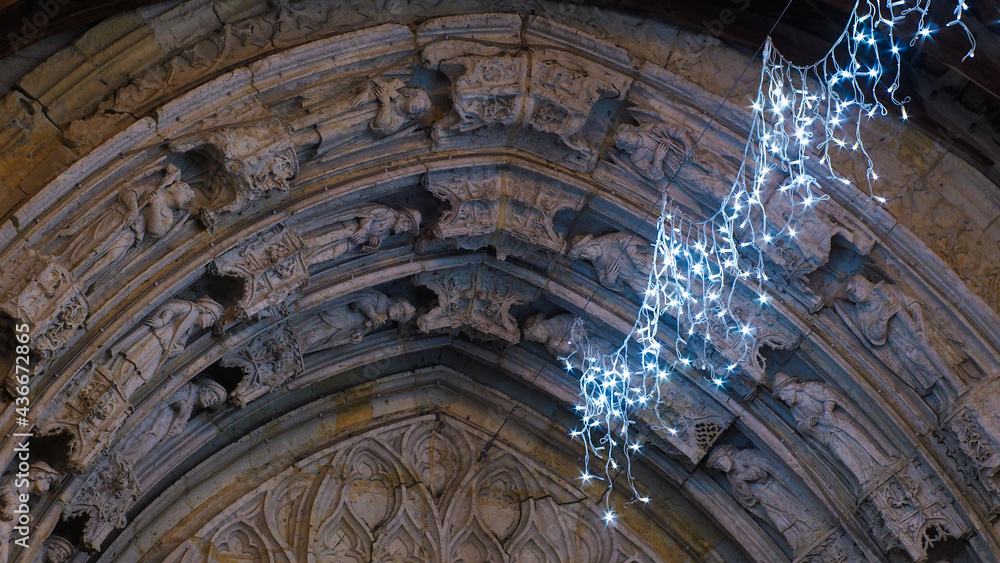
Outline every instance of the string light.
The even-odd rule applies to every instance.
[[[795,219],[830,197],[822,192],[821,181],[852,183],[834,170],[831,151],[846,149],[859,153],[867,163],[865,178],[870,200],[884,205],[885,199],[874,194],[871,182],[878,179],[861,136],[862,123],[889,113],[889,107],[897,107],[903,121],[909,118],[906,108],[909,98],[898,98],[903,44],[897,40],[897,25],[909,18],[918,20],[909,46],[931,38],[936,30],[929,21],[930,0],[857,0],[852,16],[841,35],[823,59],[809,66],[797,66],[783,57],[768,36],[763,47],[763,66],[755,99],[749,103],[752,119],[743,159],[729,194],[722,198],[714,215],[701,221],[689,217],[671,200],[665,197],[658,222],[649,282],[632,331],[618,349],[610,352],[593,347],[579,318],[573,326],[570,337],[577,351],[564,359],[568,370],[578,373],[583,404],[578,406],[584,429],[570,434],[585,441],[587,469],[593,458],[602,460],[609,485],[622,474],[638,500],[648,502],[636,490],[631,478],[630,456],[641,454],[641,443],[630,436],[636,409],[670,401],[662,394],[672,372],[699,370],[708,384],[723,390],[735,370],[754,353],[754,320],[772,299],[766,292],[765,247],[796,238]],[[961,18],[969,6],[958,0],[950,26],[965,30],[971,46],[965,57],[974,56],[975,39]],[[666,422],[658,427],[676,437],[681,431]],[[610,526],[617,515],[608,506],[603,519]],[[765,207],[784,210],[776,217],[768,217]],[[581,477],[584,483],[598,478],[587,470]],[[652,417],[660,418],[659,409],[651,408]]]

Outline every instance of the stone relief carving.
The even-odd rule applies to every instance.
[[[487,246],[495,247],[499,259],[503,260],[509,255],[524,257],[542,249],[559,253],[566,247],[565,239],[554,229],[555,214],[563,210],[580,210],[584,203],[584,197],[524,175],[516,175],[491,168],[475,168],[456,175],[453,171],[431,172],[425,178],[426,188],[440,199],[449,203],[450,207],[432,229],[437,238],[454,241],[459,248],[474,250]]]
[[[472,463],[483,438],[452,418],[431,416],[368,432],[356,439],[329,449],[315,460],[301,462],[244,495],[227,517],[214,519],[168,556],[168,560],[183,556],[185,561],[206,561],[231,559],[264,562],[269,554],[282,554],[295,560],[294,553],[321,561],[540,561],[568,563],[574,561],[625,561],[644,563],[655,561],[654,552],[620,526],[602,529],[597,526],[598,510],[582,493],[520,455],[499,445],[484,463]],[[279,514],[303,514],[309,525],[291,526]]]
[[[70,437],[68,467],[75,472],[82,472],[99,452],[131,410],[130,398],[137,389],[153,378],[167,360],[183,351],[192,332],[197,328],[209,328],[220,319],[224,312],[222,306],[206,296],[193,301],[170,299],[163,303],[111,347],[106,359],[87,362],[53,403],[54,408],[39,420],[38,429],[41,434],[69,433]]]
[[[307,239],[309,264],[315,264],[336,259],[349,254],[371,253],[377,251],[388,237],[405,233],[415,237],[419,234],[421,215],[418,210],[410,208],[395,209],[379,204],[366,204],[350,212],[351,218],[335,222],[318,234],[312,233]]]
[[[417,322],[419,329],[424,332],[445,329],[461,330],[475,337],[490,340],[498,339],[516,345],[520,338],[520,331],[516,321],[510,314],[511,306],[527,304],[538,295],[539,290],[512,276],[482,264],[474,264],[467,267],[418,274],[412,278],[416,284],[425,286],[434,291],[438,299],[436,307],[419,318]]]
[[[732,423],[736,417],[711,398],[688,382],[674,375],[674,378],[656,382],[658,400],[654,408],[654,415],[644,417],[655,434],[668,442],[674,451],[669,453],[685,462],[692,470],[712,448],[717,440]]]
[[[239,408],[244,408],[249,402],[268,393],[294,378],[304,370],[301,347],[295,331],[284,322],[265,332],[257,335],[234,352],[226,355],[218,362],[224,367],[239,367],[245,375],[229,395],[229,401]]]
[[[28,500],[32,495],[36,496],[44,494],[61,479],[61,474],[42,461],[37,461],[30,464],[25,477],[14,474],[7,475],[0,479],[0,561],[8,561],[9,551],[14,542],[11,538],[15,527],[21,525],[18,521],[18,515],[27,513]],[[26,534],[17,534],[20,538]]]
[[[641,175],[655,182],[659,181],[676,173],[687,152],[683,139],[665,123],[645,123],[640,125],[622,124],[617,127],[614,134],[615,145],[617,149],[626,155],[628,159]]]
[[[752,449],[740,449],[730,445],[723,445],[715,449],[708,458],[708,466],[724,472],[730,484],[734,498],[750,512],[771,525],[784,536],[796,556],[803,554],[822,534],[825,528],[822,516],[809,506],[806,501],[789,486],[789,479],[784,471],[774,466],[760,453]]]
[[[263,197],[285,192],[289,189],[289,182],[298,173],[298,160],[290,134],[290,128],[259,102],[255,101],[230,109],[226,113],[203,125],[203,131],[188,139],[171,142],[169,147],[176,152],[197,152],[209,165],[210,177],[205,187],[210,201],[199,211],[199,218],[209,230],[213,230],[221,215],[241,211]],[[253,118],[257,119],[256,123],[233,126],[232,122],[243,122]]]
[[[996,394],[994,386],[984,386],[949,417],[943,421],[939,429],[935,431],[937,440],[945,446],[946,453],[955,463],[959,473],[966,484],[975,491],[979,491],[986,509],[993,516],[1000,515],[1000,424],[997,420],[997,414],[1000,410],[1000,398]]]
[[[435,127],[435,136],[440,137],[443,128],[454,129],[463,133],[496,126],[509,127],[517,123],[524,113],[527,104],[526,91],[528,68],[528,58],[524,53],[515,56],[503,55],[493,57],[463,56],[441,62],[440,69],[452,79],[453,89],[453,113]]]
[[[884,552],[900,548],[916,561],[925,561],[928,556],[928,550],[936,543],[948,538],[961,537],[969,531],[969,527],[956,513],[952,500],[947,498],[943,485],[925,471],[919,461],[914,460],[874,487],[861,504],[860,514],[870,527],[871,535]]]
[[[848,279],[843,295],[845,300],[834,302],[836,312],[863,344],[893,373],[920,395],[931,400],[939,413],[947,411],[963,383],[954,368],[968,357],[961,349],[964,345],[956,340],[949,338],[936,327],[931,313],[926,313],[922,304],[904,294],[899,288],[884,281],[874,284],[859,273]]]
[[[0,311],[10,316],[15,322],[28,324],[31,332],[31,349],[42,356],[43,361],[51,358],[65,347],[85,326],[85,322],[90,312],[90,307],[81,286],[63,266],[53,257],[28,248],[20,253],[0,271],[0,287],[3,291],[0,301]],[[14,326],[4,327],[8,335],[15,335]],[[15,371],[12,366],[11,377]]]
[[[560,360],[573,356],[572,361],[575,366],[579,367],[579,355],[589,349],[599,353],[606,354],[610,353],[617,348],[612,342],[599,336],[591,335],[580,318],[568,313],[556,315],[548,319],[542,314],[531,316],[522,326],[522,338],[527,341],[542,343],[553,357]]]
[[[279,225],[252,237],[245,242],[222,254],[210,263],[208,269],[211,274],[237,278],[242,281],[243,289],[241,298],[219,322],[216,327],[223,329],[236,322],[267,317],[288,315],[287,305],[299,296],[301,289],[308,284],[309,276],[303,256],[304,243],[295,233],[283,225]]]
[[[800,559],[798,563],[865,563],[871,560],[839,526],[811,549],[807,555]]]
[[[388,322],[395,322],[401,326],[412,319],[416,311],[407,299],[397,295],[390,296],[374,290],[364,290],[352,294],[327,307],[318,314],[318,323],[312,322],[304,339],[305,349],[328,348],[360,342],[365,335]]]
[[[67,561],[72,557],[76,550],[72,543],[65,538],[55,535],[50,535],[45,541],[41,553],[41,563],[63,563]]]
[[[628,287],[640,297],[644,295],[647,288],[649,274],[652,267],[653,255],[651,243],[643,238],[626,233],[616,232],[597,236],[588,234],[574,237],[569,254],[569,258],[589,260],[597,272],[601,284],[613,291],[621,291]]]
[[[351,100],[350,107],[356,108],[371,101],[378,101],[378,109],[376,114],[369,124],[369,128],[374,132],[383,136],[387,136],[397,133],[406,125],[422,117],[431,107],[431,102],[427,94],[423,89],[416,87],[406,87],[404,82],[398,78],[387,80],[376,78],[366,84],[365,88]]]
[[[109,205],[101,207],[96,215],[84,215],[62,229],[59,234],[71,241],[59,257],[79,280],[93,281],[102,273],[110,270],[126,252],[143,242],[163,238],[175,227],[183,223],[190,213],[189,206],[196,196],[191,187],[181,179],[181,170],[172,163],[140,175],[137,181],[127,183]]]
[[[199,377],[184,384],[126,435],[111,450],[104,453],[89,469],[84,485],[64,510],[63,519],[79,516],[87,516],[83,531],[83,547],[90,551],[99,551],[104,539],[115,529],[127,525],[126,513],[143,492],[135,471],[136,464],[169,438],[182,434],[195,409],[216,408],[226,402],[227,392],[220,384],[207,378]]]
[[[813,381],[804,382],[780,372],[774,377],[774,395],[790,406],[793,417],[798,425],[799,431],[826,447],[832,454],[844,464],[857,480],[860,488],[864,488],[894,463],[894,459],[878,442],[865,427],[865,422],[855,410],[850,400],[828,385]]]

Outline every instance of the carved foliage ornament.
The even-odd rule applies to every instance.
[[[501,261],[509,254],[523,257],[541,249],[561,253],[567,245],[562,237],[554,228],[555,214],[562,210],[580,210],[584,202],[583,195],[559,189],[524,175],[518,175],[493,168],[474,168],[457,175],[450,171],[428,173],[425,179],[426,188],[440,199],[449,203],[450,208],[432,229],[437,238],[455,241],[459,248],[473,250],[492,245]]]
[[[482,264],[474,264],[468,267],[424,273],[414,276],[414,282],[429,288],[437,294],[438,302],[436,307],[419,318],[417,322],[419,329],[424,332],[442,329],[457,329],[479,338],[503,340],[516,345],[520,338],[520,331],[516,321],[510,314],[510,307],[525,304],[537,296],[539,290],[514,277]]]
[[[284,322],[258,335],[243,345],[236,351],[225,356],[220,360],[220,365],[228,367],[239,367],[245,374],[234,391],[229,394],[229,400],[239,408],[243,408],[251,401],[270,392],[300,374],[304,368],[299,340],[294,331]]]

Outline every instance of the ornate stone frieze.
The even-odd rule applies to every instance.
[[[220,215],[242,211],[259,199],[288,191],[290,181],[298,173],[298,160],[290,134],[290,128],[259,102],[253,101],[229,110],[209,123],[204,124],[201,132],[170,143],[170,148],[177,152],[194,152],[209,166],[209,177],[203,189],[208,193],[208,202],[200,209],[199,218],[209,230],[214,229]]]
[[[963,537],[970,529],[957,513],[952,500],[948,498],[944,485],[926,471],[918,460],[914,460],[898,469],[886,479],[874,485],[861,501],[860,515],[869,525],[871,534],[885,553],[893,549],[901,549],[916,561],[925,561],[932,545],[947,538]]]
[[[969,358],[960,339],[949,334],[945,326],[918,301],[908,296],[898,287],[885,281],[873,283],[860,274],[856,274],[847,281],[841,300],[834,302],[836,312],[861,343],[896,376],[932,405],[938,413],[947,412],[955,398],[965,384],[955,368]]]
[[[774,376],[774,395],[789,406],[800,432],[819,443],[844,464],[854,477],[859,488],[863,488],[893,466],[896,460],[878,442],[867,428],[867,424],[855,407],[852,401],[830,386],[816,381],[803,381],[780,372]]]
[[[115,529],[127,525],[126,514],[143,492],[136,471],[136,465],[167,439],[182,434],[195,409],[217,408],[226,401],[227,391],[215,381],[205,378],[198,378],[184,384],[164,402],[160,404],[114,446],[93,463],[86,474],[84,485],[64,509],[63,519],[86,515],[83,533],[83,546],[90,551],[99,551],[104,539]]]
[[[510,307],[528,303],[539,295],[539,290],[516,278],[484,264],[477,263],[470,266],[418,274],[413,279],[416,284],[426,286],[437,294],[438,302],[436,307],[419,318],[417,322],[419,329],[424,332],[445,329],[461,330],[475,337],[490,340],[498,339],[516,345],[520,338],[520,331],[516,321],[510,314]]]
[[[707,461],[708,466],[723,472],[729,481],[733,497],[750,512],[768,523],[786,539],[796,559],[805,554],[812,545],[820,539],[826,529],[825,518],[816,507],[810,506],[808,497],[796,493],[787,472],[771,463],[762,453],[753,449],[740,449],[730,445],[723,445],[713,450]]]
[[[402,325],[410,321],[415,314],[415,309],[408,300],[401,296],[395,295],[390,296],[374,290],[362,290],[336,300],[325,307],[316,315],[303,323],[298,333],[302,334],[303,350],[312,350],[335,347],[360,342],[365,335],[387,323],[392,322]]]
[[[325,221],[321,228],[309,233],[306,238],[307,250],[307,261],[310,265],[338,259],[345,256],[352,256],[376,252],[386,239],[394,235],[406,234],[415,237],[419,234],[421,215],[418,210],[404,207],[396,209],[380,204],[364,204],[343,213],[336,213],[332,221]]]
[[[554,228],[555,213],[564,210],[580,210],[585,197],[566,188],[558,190],[553,184],[542,182],[526,174],[515,174],[490,167],[469,169],[457,175],[453,171],[429,172],[425,179],[425,187],[440,199],[449,203],[450,207],[432,229],[438,239],[451,240],[460,248],[474,250],[487,246],[494,247],[501,261],[510,255],[523,257],[540,250],[562,253],[566,245],[565,240]]]
[[[229,402],[243,409],[248,403],[280,386],[294,378],[304,370],[301,346],[294,330],[284,322],[265,332],[257,335],[236,350],[220,359],[219,363],[226,367],[239,367],[245,375],[229,395]]]
[[[498,444],[484,462],[474,463],[483,438],[449,417],[431,416],[368,432],[287,469],[260,486],[247,492],[222,518],[213,518],[168,557],[191,561],[257,560],[265,554],[278,554],[290,560],[343,561],[537,561],[564,563],[579,561],[624,561],[650,563],[656,560],[650,547],[633,538],[624,526],[601,528],[596,510],[581,491],[537,466],[529,456],[518,455]],[[295,523],[282,515],[300,514],[309,521]]]
[[[216,258],[209,266],[211,274],[238,278],[242,282],[243,290],[242,296],[220,321],[219,328],[224,329],[233,323],[250,319],[286,315],[289,302],[297,298],[302,288],[308,283],[309,277],[303,255],[304,243],[294,232],[281,224],[253,237]]]
[[[15,323],[26,323],[29,327],[31,339],[30,349],[42,356],[43,360],[50,358],[64,348],[68,342],[85,328],[85,322],[90,312],[89,305],[80,285],[59,261],[51,256],[29,249],[25,249],[0,271],[0,287],[3,291],[0,301],[0,311],[12,318]],[[8,327],[8,336],[16,334],[12,327]]]

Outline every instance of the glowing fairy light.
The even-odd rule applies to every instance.
[[[568,370],[580,376],[582,430],[570,433],[586,443],[584,484],[598,478],[589,471],[594,459],[602,461],[608,484],[624,479],[638,500],[648,501],[637,493],[630,473],[631,455],[641,455],[641,442],[631,435],[639,411],[668,399],[660,395],[675,371],[704,378],[704,383],[723,393],[741,364],[753,354],[756,311],[770,307],[773,299],[766,289],[765,250],[796,239],[795,219],[830,197],[822,192],[822,183],[837,182],[849,187],[852,182],[835,172],[832,158],[840,150],[857,152],[868,163],[865,178],[869,199],[885,204],[885,199],[873,193],[871,182],[879,180],[860,134],[866,121],[886,115],[896,106],[903,121],[909,118],[905,105],[910,98],[898,98],[903,42],[897,36],[898,25],[909,17],[917,21],[909,45],[931,40],[939,30],[929,20],[929,0],[857,0],[852,17],[825,57],[812,65],[798,67],[780,55],[769,37],[762,48],[763,64],[756,98],[750,101],[751,123],[742,163],[729,193],[718,202],[718,210],[710,218],[697,220],[687,216],[666,197],[658,221],[649,281],[631,333],[616,351],[600,350],[591,344],[579,319],[569,335],[576,351],[563,359]],[[968,8],[964,1],[958,1],[949,27],[961,27],[971,43],[966,58],[974,55],[975,41],[961,17]],[[683,431],[666,423],[656,427],[675,438]],[[605,522],[612,525],[617,514],[606,505]],[[770,218],[765,209],[778,207],[785,211]],[[658,409],[651,408],[646,416],[659,418]]]

